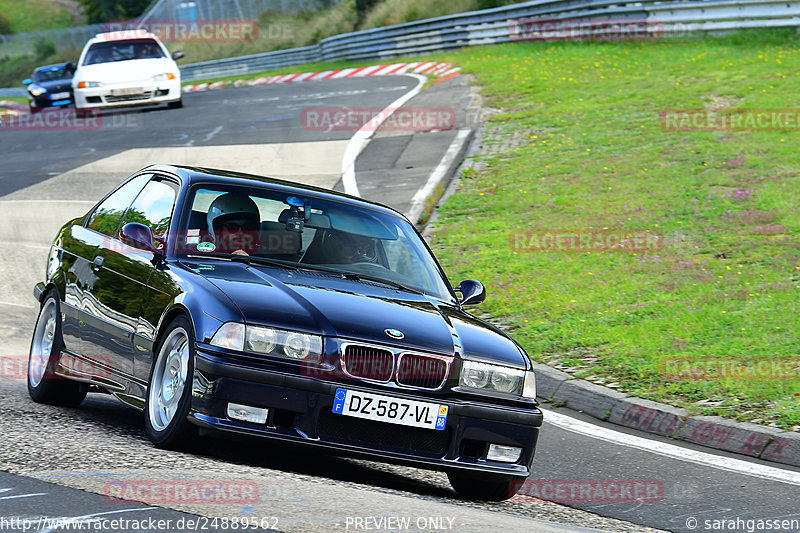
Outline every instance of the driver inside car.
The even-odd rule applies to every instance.
[[[215,245],[218,252],[240,255],[251,255],[259,248],[259,233],[261,218],[257,205],[249,196],[232,193],[228,193],[216,198],[210,205],[207,216],[207,220],[210,236]]]
[[[377,248],[374,239],[356,234],[339,231],[335,231],[330,234],[328,243],[329,249],[333,250],[335,254],[335,260],[330,263],[346,264],[365,263],[378,263],[378,257]]]

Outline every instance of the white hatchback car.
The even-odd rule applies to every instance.
[[[98,34],[86,44],[81,54],[72,82],[76,111],[82,113],[99,108],[166,103],[172,108],[182,107],[180,72],[175,60],[184,56],[183,52],[177,51],[170,54],[162,42],[154,34],[138,31],[134,32],[114,32]]]

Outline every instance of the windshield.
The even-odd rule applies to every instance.
[[[134,60],[154,59],[166,57],[161,48],[155,40],[151,39],[136,39],[130,40],[107,42],[100,42],[91,45],[84,58],[83,65],[89,65],[121,61]]]
[[[73,75],[73,71],[68,69],[65,67],[48,67],[34,72],[33,77],[33,82],[42,82],[53,81],[71,78]]]
[[[228,257],[232,254],[280,262],[290,267],[312,268],[400,285],[442,300],[451,300],[452,296],[437,264],[411,225],[399,217],[368,209],[309,196],[290,196],[283,192],[239,187],[199,187],[191,193],[177,247],[177,255],[196,255]]]

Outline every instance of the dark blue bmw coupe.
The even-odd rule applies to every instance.
[[[217,170],[159,165],[140,170],[114,190],[84,216],[67,223],[59,232],[49,254],[45,279],[33,291],[42,308],[32,337],[27,386],[35,402],[77,406],[88,392],[107,392],[145,412],[146,432],[157,447],[179,448],[199,433],[232,432],[326,447],[340,452],[446,471],[455,490],[465,498],[500,500],[511,497],[530,472],[543,413],[536,406],[533,366],[522,348],[502,332],[465,312],[463,307],[484,301],[485,289],[472,279],[453,289],[427,245],[409,221],[394,210],[340,193],[262,177]]]

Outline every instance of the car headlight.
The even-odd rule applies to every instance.
[[[533,372],[504,366],[470,361],[464,361],[462,366],[459,383],[460,387],[482,391],[521,396],[528,398],[535,398],[535,378]]]
[[[212,338],[211,345],[234,350],[280,357],[298,361],[319,362],[322,355],[322,340],[320,336],[266,327],[245,325],[240,323],[229,322],[222,325]]]
[[[87,81],[83,81],[78,83],[77,88],[83,89],[86,88],[96,88],[103,87],[103,83],[101,82]]]
[[[28,87],[29,92],[35,97],[37,97],[47,92],[48,91],[44,88],[35,84],[30,84]]]
[[[152,77],[152,81],[164,81],[173,80],[177,77],[172,73],[165,73],[157,75],[156,75]]]

